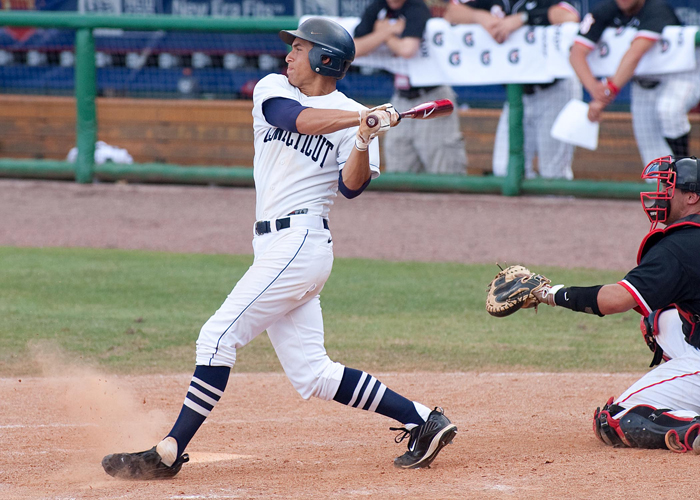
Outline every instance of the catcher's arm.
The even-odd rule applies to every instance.
[[[575,311],[595,314],[601,317],[605,315],[625,312],[638,306],[633,295],[620,284],[615,283],[602,286],[582,287],[565,287],[561,285],[552,286],[547,285],[534,293],[539,302],[552,306],[561,306]]]
[[[509,315],[522,308],[536,307],[540,302],[554,307],[559,306],[580,312],[584,312],[601,316],[608,314],[624,312],[638,306],[635,298],[626,288],[619,284],[609,284],[604,286],[580,287],[566,287],[562,285],[552,286],[550,280],[541,275],[533,273],[528,269],[522,266],[512,266],[500,271],[492,281],[487,290],[486,310],[493,316],[501,317]]]

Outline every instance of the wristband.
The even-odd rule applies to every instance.
[[[604,82],[605,83],[607,88],[605,92],[607,96],[611,95],[616,96],[620,93],[620,90],[611,80],[605,79]]]
[[[355,140],[355,148],[360,151],[365,152],[363,151],[367,151],[369,144],[369,142],[365,143],[358,137],[356,137]]]
[[[564,307],[579,312],[583,312],[596,315],[603,317],[598,306],[598,302],[597,297],[602,285],[590,287],[565,287],[558,290],[554,297],[556,305]]]

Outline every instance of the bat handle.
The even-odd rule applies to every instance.
[[[366,117],[366,123],[368,127],[372,128],[376,126],[379,122],[379,118],[372,114],[371,114]]]

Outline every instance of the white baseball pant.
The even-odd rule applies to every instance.
[[[658,320],[659,333],[656,337],[656,341],[670,359],[647,373],[623,393],[614,403],[628,409],[638,405],[648,405],[658,409],[671,409],[674,415],[681,417],[700,415],[700,351],[687,343],[684,338],[681,320],[675,308],[660,313]],[[614,417],[620,419],[626,412],[620,412]]]
[[[236,361],[236,350],[244,346],[266,330],[287,377],[303,398],[316,397],[330,401],[335,395],[343,375],[344,366],[329,359],[324,346],[323,321],[319,294],[331,272],[333,261],[333,250],[330,231],[318,228],[321,217],[296,215],[291,217],[292,227],[277,231],[272,223],[273,232],[255,237],[253,243],[255,256],[253,264],[235,286],[222,305],[202,327],[197,343],[196,363],[200,365],[219,366],[233,366]]]
[[[660,81],[659,85],[652,89],[645,89],[633,81],[631,92],[631,110],[634,134],[644,166],[654,159],[673,154],[665,138],[674,139],[689,133],[691,127],[688,117],[688,113],[700,100],[700,49],[696,49],[696,70],[653,76],[654,80]]]

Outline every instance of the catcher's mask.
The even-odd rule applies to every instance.
[[[654,159],[646,166],[641,176],[643,180],[656,181],[657,189],[651,192],[644,192],[640,194],[644,210],[652,224],[652,230],[656,227],[658,223],[663,223],[668,219],[669,202],[674,196],[676,187],[682,190],[700,193],[700,163],[696,157],[686,157],[675,160],[670,156]]]

